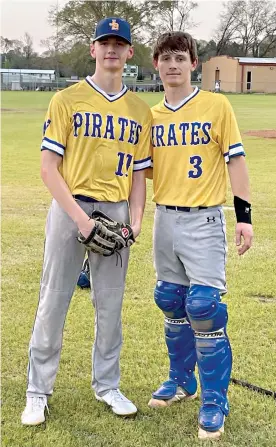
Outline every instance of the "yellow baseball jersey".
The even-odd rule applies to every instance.
[[[60,169],[61,174],[73,195],[80,194],[102,201],[116,202],[128,199],[131,191],[133,171],[145,169],[150,166],[151,161],[150,146],[150,136],[152,121],[151,109],[137,95],[127,90],[126,85],[117,95],[109,95],[102,91],[88,76],[86,79],[54,95],[50,103],[44,126],[44,134],[40,150],[50,150],[63,157]]]
[[[153,119],[152,136],[152,156],[154,201],[159,204],[166,205],[194,207],[201,206],[214,206],[224,203],[226,199],[226,165],[234,156],[245,155],[240,134],[234,113],[230,104],[226,97],[220,94],[203,91],[196,89],[176,107],[169,105],[165,99],[152,108]]]

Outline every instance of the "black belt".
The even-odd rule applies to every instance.
[[[82,195],[73,195],[73,198],[86,202],[89,202],[94,203],[99,201],[95,199],[94,198]]]
[[[197,207],[191,207],[175,206],[166,206],[165,204],[166,209],[173,210],[180,212],[189,212],[194,209],[202,210],[203,209],[207,209],[208,207],[201,206]]]

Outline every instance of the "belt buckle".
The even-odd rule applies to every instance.
[[[189,207],[180,206],[180,207],[177,206],[176,208],[177,212],[190,212],[191,210],[191,208]]]

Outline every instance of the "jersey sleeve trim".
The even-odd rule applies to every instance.
[[[61,144],[57,142],[46,137],[44,137],[42,141],[41,150],[44,149],[48,149],[53,151],[63,156],[64,154],[65,148],[66,147]]]
[[[242,143],[237,143],[229,146],[229,150],[234,149],[234,148],[242,146]]]
[[[55,150],[49,149],[43,146],[41,148],[41,151],[47,150],[51,152],[55,153],[61,156],[62,158],[63,154],[60,153]]]
[[[147,167],[140,168],[139,170],[137,169],[133,169],[133,172],[137,172],[145,170],[150,168],[150,166],[145,166]]]
[[[230,158],[239,154],[244,154],[244,149],[242,143],[239,143],[229,146],[229,158]]]
[[[43,140],[44,141],[54,144],[61,148],[65,150],[65,146],[60,143],[59,143],[54,140],[52,140],[46,137],[44,137]]]
[[[148,157],[147,157],[143,159],[140,160],[136,160],[135,159],[134,164],[138,164],[149,160],[151,159],[151,156],[150,156]]]
[[[232,158],[236,157],[237,156],[245,156],[245,152],[243,151],[238,151],[240,152],[235,152],[237,153],[230,155],[232,156],[229,156],[229,152],[228,152],[224,154],[225,162],[228,164]]]
[[[134,161],[133,170],[133,171],[137,171],[140,170],[145,169],[151,166],[151,156],[148,157],[144,159],[140,160],[138,160]]]

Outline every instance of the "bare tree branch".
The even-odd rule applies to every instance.
[[[270,37],[276,34],[276,6],[274,2],[268,1],[264,2],[261,0],[236,0],[227,2],[223,4],[224,8],[220,16],[221,20],[220,24],[216,31],[217,50],[217,54],[226,54],[230,42],[235,42],[241,47],[242,55],[246,55],[259,56],[260,53],[265,54],[273,48],[274,39]],[[262,44],[262,49],[260,48]]]

